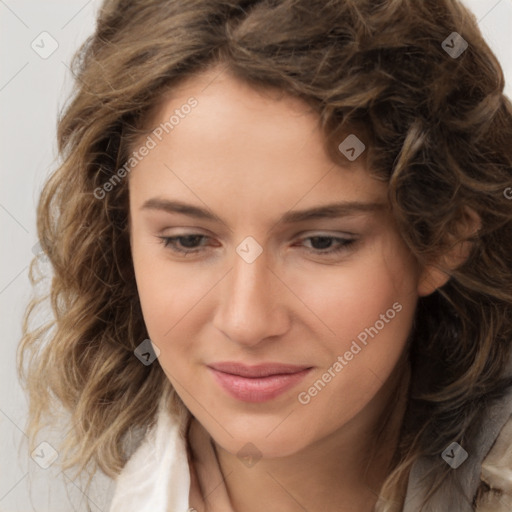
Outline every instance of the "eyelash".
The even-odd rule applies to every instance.
[[[334,255],[342,252],[348,250],[351,245],[357,240],[355,239],[345,238],[330,236],[325,236],[317,235],[302,239],[302,241],[316,239],[327,239],[337,241],[340,245],[335,249],[322,250],[306,248],[307,251],[321,256],[324,255]],[[187,234],[171,237],[159,237],[162,243],[165,247],[178,254],[185,255],[200,252],[201,248],[187,249],[179,249],[175,243],[179,240],[189,238],[195,238],[199,237],[203,239],[207,239],[207,236],[199,234]]]

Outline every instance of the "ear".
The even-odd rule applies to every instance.
[[[461,218],[456,224],[455,231],[447,235],[447,250],[433,262],[424,266],[421,271],[418,283],[418,296],[425,296],[429,295],[448,282],[453,271],[458,268],[466,261],[470,254],[473,244],[470,238],[474,237],[481,227],[481,218],[475,211],[468,207],[465,207]]]

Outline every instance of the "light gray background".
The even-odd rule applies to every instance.
[[[72,77],[68,67],[72,54],[93,30],[95,14],[100,4],[99,0],[82,1],[58,0],[0,0],[0,145],[1,151],[0,224],[1,228],[0,301],[1,327],[0,392],[0,512],[61,512],[73,510],[86,510],[82,482],[58,473],[55,464],[44,470],[32,460],[25,443],[26,400],[17,380],[15,357],[23,311],[31,293],[27,275],[33,247],[37,242],[35,223],[35,207],[41,186],[49,172],[54,169],[57,155],[55,138],[57,114],[64,104],[72,84]],[[503,66],[507,80],[506,94],[512,98],[512,0],[465,0],[478,18],[482,32]],[[89,505],[94,512],[107,512],[112,483],[105,479],[99,481],[89,494]],[[41,32],[48,32],[58,43],[57,51],[43,59],[31,46],[34,39],[42,52],[50,48],[51,41]],[[52,434],[45,438],[51,442]]]

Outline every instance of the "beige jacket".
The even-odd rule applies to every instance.
[[[467,458],[457,469],[451,469],[450,474],[444,479],[440,488],[431,496],[422,512],[512,512],[512,389],[505,396],[482,411],[483,419],[478,433],[464,448],[468,454]],[[411,471],[403,512],[418,512],[423,499],[433,487],[429,473],[436,461],[423,458],[416,462]],[[507,368],[504,375],[512,375],[512,357]]]
[[[512,511],[512,416],[506,423],[487,457],[483,461],[481,469],[481,480],[490,488],[478,503],[477,512],[508,512]]]

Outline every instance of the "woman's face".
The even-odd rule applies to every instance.
[[[388,383],[405,348],[419,292],[419,271],[386,209],[386,184],[371,178],[364,166],[364,153],[349,166],[335,165],[325,153],[317,117],[299,100],[272,93],[262,94],[229,76],[207,74],[187,80],[157,110],[151,124],[156,130],[140,143],[150,150],[139,151],[140,161],[130,173],[130,230],[136,281],[148,334],[160,351],[159,363],[191,413],[201,422],[219,445],[234,454],[250,442],[266,457],[290,455],[340,430],[375,405],[375,398]]]

